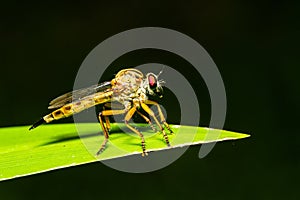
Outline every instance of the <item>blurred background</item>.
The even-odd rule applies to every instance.
[[[228,109],[224,129],[252,134],[250,138],[233,142],[218,143],[210,154],[202,160],[198,158],[199,146],[190,147],[181,158],[166,168],[155,172],[143,174],[128,174],[111,169],[99,163],[90,164],[21,178],[0,183],[1,199],[53,199],[57,198],[90,199],[138,198],[143,199],[191,198],[206,199],[299,199],[299,144],[300,134],[298,129],[299,111],[299,63],[299,1],[241,1],[237,0],[189,1],[128,1],[101,1],[94,3],[67,1],[47,4],[6,2],[0,7],[1,19],[0,38],[1,44],[0,107],[0,126],[29,125],[48,112],[47,107],[49,101],[58,95],[71,90],[78,70],[82,62],[91,50],[108,37],[129,29],[147,26],[165,27],[179,31],[191,37],[203,46],[211,56],[217,65],[223,78],[227,93]],[[201,111],[200,126],[208,126],[210,115],[210,102],[206,87],[200,77],[194,74],[188,62],[173,54],[156,50],[144,50],[129,53],[121,57],[112,64],[104,77],[111,79],[116,70],[129,66],[135,66],[150,62],[159,62],[183,71],[197,92]],[[166,107],[169,123],[176,123],[178,114],[170,101],[171,93],[167,91],[161,102]]]

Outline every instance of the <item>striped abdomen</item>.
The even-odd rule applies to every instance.
[[[80,112],[84,110],[94,106],[100,104],[110,101],[113,93],[113,91],[109,91],[104,93],[103,92],[88,96],[80,100],[70,103],[67,104],[47,115],[43,117],[44,121],[47,123],[52,122],[50,121],[56,120],[67,117]]]
[[[109,91],[105,92],[101,92],[91,95],[88,96],[84,98],[71,103],[69,103],[56,110],[45,116],[43,118],[32,125],[29,130],[33,129],[38,126],[46,122],[47,123],[52,122],[50,121],[57,120],[63,118],[68,117],[96,105],[104,103],[110,101],[113,94],[113,91]]]

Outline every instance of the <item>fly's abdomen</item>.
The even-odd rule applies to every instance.
[[[65,105],[49,114],[45,116],[44,117],[45,122],[48,123],[52,121],[71,116],[84,110],[94,106],[100,104],[110,101],[113,93],[112,91],[109,92],[101,93],[93,95],[88,96],[82,99]]]
[[[44,119],[46,123],[48,123],[54,120],[57,120],[63,118],[68,117],[74,114],[75,114],[73,107],[77,107],[73,105],[75,104],[73,103],[69,103],[71,104],[68,104],[60,108],[45,116],[42,118]]]

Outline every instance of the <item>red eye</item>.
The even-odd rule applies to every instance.
[[[150,87],[156,87],[157,83],[156,78],[154,76],[150,75],[149,74],[148,79]]]

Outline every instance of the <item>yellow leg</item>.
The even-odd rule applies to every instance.
[[[142,150],[143,151],[142,156],[148,155],[148,153],[146,151],[145,142],[143,134],[140,132],[135,128],[128,123],[130,119],[131,119],[133,115],[136,111],[136,107],[132,107],[128,112],[125,117],[125,123],[127,127],[135,133],[141,138]]]
[[[97,155],[101,154],[104,150],[108,141],[109,136],[107,127],[105,127],[102,117],[106,118],[107,117],[111,115],[114,115],[123,114],[127,111],[125,109],[123,110],[105,110],[99,113],[98,118],[102,129],[104,134],[105,138],[101,145],[101,146],[96,155]]]
[[[110,120],[109,120],[108,116],[103,117],[105,118],[105,121],[106,127],[108,131],[109,132],[111,128],[110,124]]]
[[[170,145],[168,137],[164,130],[164,129],[159,122],[154,113],[145,103],[141,103],[142,108],[153,118],[163,134],[165,140],[168,147],[169,146],[170,148]]]
[[[104,106],[104,110],[105,108],[116,109],[123,109],[124,107],[123,105],[117,102],[109,102],[111,103],[106,103]],[[157,132],[157,130],[153,125],[150,119],[139,111],[137,109],[136,111],[149,125],[154,132]]]
[[[170,127],[168,123],[167,123],[160,107],[158,103],[150,100],[146,100],[145,103],[145,104],[154,105],[157,107],[161,122],[168,130],[172,135],[173,132]]]
[[[102,142],[101,146],[96,155],[98,155],[103,152],[105,148],[108,141],[109,136],[108,131],[104,125],[101,114],[103,113],[99,113],[98,118],[103,132],[105,137],[103,142]]]
[[[108,116],[104,116],[105,122],[105,126],[107,130],[107,132],[109,132],[111,128],[110,123],[109,117]],[[103,112],[105,110],[105,106],[103,106]]]
[[[111,109],[115,109],[122,110],[124,109],[124,106],[122,104],[115,102],[112,102],[104,104],[103,109],[104,110],[107,108]],[[108,130],[109,131],[111,127],[110,125],[110,121],[108,116],[105,117],[105,122],[107,123],[105,123]]]
[[[154,132],[157,132],[156,128],[154,127],[150,119],[146,116],[137,110],[136,111],[140,116],[144,118],[144,119],[149,125]]]

